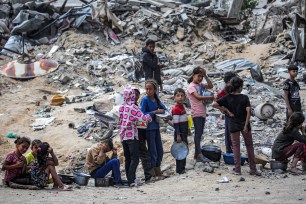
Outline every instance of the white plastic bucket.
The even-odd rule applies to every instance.
[[[259,118],[260,119],[265,120],[271,118],[275,115],[275,109],[273,105],[269,103],[261,103],[263,104],[259,104],[254,110],[254,112],[255,116]]]

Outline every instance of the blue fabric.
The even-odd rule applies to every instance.
[[[163,156],[163,149],[160,132],[159,130],[147,130],[146,133],[147,140],[149,152],[150,152],[152,168],[156,167],[160,167]]]
[[[159,124],[156,120],[156,115],[152,112],[158,109],[158,107],[157,100],[153,101],[147,96],[145,96],[141,101],[140,105],[141,107],[141,111],[145,114],[150,114],[152,118],[152,122],[148,123],[147,128],[147,130],[153,130],[160,129],[160,125]],[[160,103],[160,105],[162,109],[167,110],[164,104]]]
[[[118,159],[113,159],[109,161],[105,164],[105,165],[99,168],[96,172],[94,176],[94,178],[104,178],[111,170],[112,172],[112,177],[114,177],[114,180],[116,184],[118,184],[122,182],[120,172],[120,163]]]

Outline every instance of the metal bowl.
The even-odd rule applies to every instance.
[[[91,176],[87,174],[79,172],[73,172],[74,176],[74,182],[81,186],[87,186],[90,178]]]
[[[171,148],[171,155],[177,160],[182,160],[186,158],[189,152],[189,150],[188,145],[184,142],[179,142],[181,143],[175,142],[174,142]]]
[[[278,169],[280,169],[284,171],[288,170],[287,169],[288,163],[288,161],[281,161],[271,160],[269,161],[271,170],[274,171]]]

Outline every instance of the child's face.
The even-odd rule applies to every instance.
[[[28,151],[29,145],[28,143],[22,143],[17,145],[16,144],[17,150],[18,150],[20,154],[22,154],[26,153],[27,149]]]
[[[145,47],[153,54],[155,49],[155,44],[150,44]]]
[[[194,74],[193,77],[193,82],[197,84],[201,83],[203,79],[203,74],[201,73],[197,74]]]
[[[184,93],[180,92],[177,92],[174,98],[177,103],[179,104],[183,104],[185,100],[185,96],[186,97]]]
[[[298,73],[298,70],[290,70],[289,73],[290,77],[294,78],[297,77]]]
[[[151,97],[152,95],[153,97],[156,92],[154,85],[150,83],[146,83],[145,88],[146,88],[146,92],[147,96]]]
[[[140,93],[139,92],[135,90],[135,102],[137,102],[140,96]]]
[[[38,145],[33,145],[31,149],[33,154],[36,155],[37,155]]]

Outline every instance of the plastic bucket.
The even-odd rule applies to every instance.
[[[261,103],[263,104],[259,104],[254,110],[254,112],[255,116],[259,118],[259,119],[266,120],[270,118],[274,118],[273,117],[275,113],[275,109],[273,105],[269,103]]]

